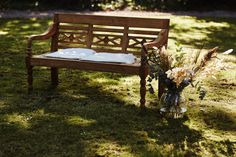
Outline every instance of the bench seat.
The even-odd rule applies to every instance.
[[[46,66],[60,68],[67,68],[83,70],[99,71],[104,72],[111,72],[118,73],[129,74],[138,75],[139,73],[140,65],[141,67],[140,59],[136,60],[135,63],[131,64],[118,63],[102,62],[90,61],[86,61],[74,59],[54,58],[45,57],[42,53],[42,55],[36,55],[32,56],[31,61],[31,65],[34,66]]]

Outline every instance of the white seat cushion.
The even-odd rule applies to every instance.
[[[55,52],[44,54],[44,56],[49,57],[57,58],[74,59],[84,60],[88,61],[107,62],[123,63],[128,64],[132,64],[134,63],[136,58],[133,54],[117,53],[113,53],[103,52],[97,53],[94,50],[85,48],[69,48],[67,49],[63,49]]]
[[[91,49],[83,48],[68,48],[66,49],[62,49],[55,52],[44,54],[44,56],[48,57],[59,58],[74,59],[80,59],[84,57],[85,56],[91,55],[96,53],[97,52]]]
[[[118,63],[133,64],[135,61],[136,57],[132,54],[119,53],[115,53],[99,52],[101,53],[96,53],[92,55],[89,55],[85,56],[82,58],[80,59],[83,60],[93,61],[102,62],[113,62]]]

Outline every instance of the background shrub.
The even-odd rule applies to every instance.
[[[26,10],[24,9],[33,10],[46,10],[51,9],[51,10],[55,9],[72,10],[105,10],[109,8],[113,10],[116,9],[123,9],[129,7],[135,10],[148,10],[171,11],[185,11],[192,10],[201,11],[224,10],[231,10],[236,11],[236,0],[0,0],[0,9],[3,10],[13,9]]]

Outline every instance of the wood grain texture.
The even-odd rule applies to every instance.
[[[139,27],[157,28],[164,29],[169,28],[169,19],[150,18],[146,18],[126,17],[111,16],[93,15],[86,15],[80,14],[62,13],[58,13],[55,15],[58,15],[59,22],[66,23],[85,23],[83,24],[92,23],[98,25],[116,26],[120,26]]]
[[[146,48],[148,48],[162,44],[163,45],[167,45],[169,28],[169,19],[147,18],[122,17],[114,16],[84,15],[80,14],[60,13],[54,14],[54,24],[50,27],[48,31],[43,34],[31,36],[28,41],[26,63],[28,78],[29,90],[33,89],[33,66],[42,66],[51,67],[51,77],[52,85],[56,86],[58,83],[58,68],[68,68],[73,69],[97,71],[139,75],[140,79],[140,107],[145,108],[146,82],[146,78],[148,74],[148,68],[146,64]],[[99,52],[124,53],[131,52],[141,57],[141,61],[138,61],[133,64],[125,64],[101,62],[84,61],[69,59],[51,58],[40,55],[32,55],[32,44],[33,40],[41,40],[48,39],[51,38],[51,51],[53,52],[63,48],[74,48],[76,47],[91,48]],[[143,47],[142,46],[144,42],[148,42]]]

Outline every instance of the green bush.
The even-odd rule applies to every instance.
[[[62,9],[77,10],[81,10],[92,9],[90,10],[99,9],[97,5],[103,1],[104,0],[19,0],[5,0],[2,2],[1,0],[0,4],[0,8],[1,10],[14,9],[18,9],[22,10],[26,9],[35,10],[57,9]]]
[[[222,0],[178,0],[144,0],[146,1],[140,0],[133,0],[134,7],[144,10],[158,10],[173,11],[180,10],[178,11],[194,10],[198,11],[221,10],[236,10],[235,5],[236,7],[236,1],[234,0],[226,0],[228,1]]]
[[[19,0],[0,0],[0,9],[3,10],[11,9],[15,9],[26,10],[24,9],[37,10],[59,9],[68,10],[102,10],[110,8],[115,9],[123,9],[128,6],[135,10],[148,10],[171,11],[183,11],[192,10],[201,11],[224,10],[236,10],[236,0],[207,0]]]

